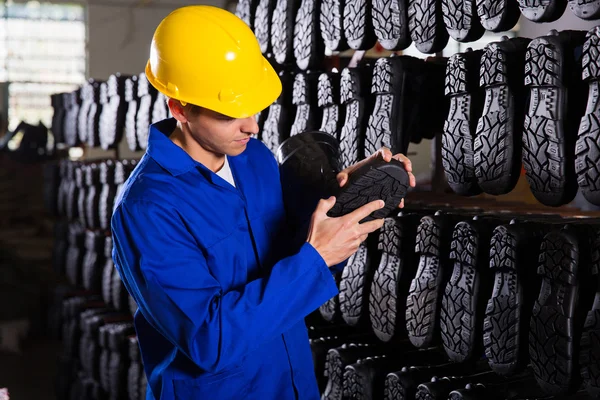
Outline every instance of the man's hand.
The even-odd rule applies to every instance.
[[[369,233],[379,229],[383,226],[384,220],[380,219],[370,221],[361,224],[360,221],[376,210],[383,208],[384,204],[383,200],[376,200],[361,207],[348,214],[338,218],[332,218],[327,216],[327,212],[335,205],[336,197],[330,197],[329,199],[321,200],[312,216],[307,242],[311,244],[321,256],[329,267],[336,265],[347,259],[358,250],[361,243],[366,240]]]
[[[388,163],[392,158],[402,162],[409,176],[409,181],[410,187],[414,187],[416,183],[415,177],[412,173],[412,162],[404,155],[399,153],[393,156],[390,149],[383,147],[369,157],[341,171],[337,176],[337,180],[341,188],[347,183],[349,175],[354,171],[373,159],[382,157]],[[398,208],[404,208],[404,199],[403,198]]]

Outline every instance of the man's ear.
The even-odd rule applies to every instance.
[[[184,108],[182,105],[180,101],[170,98],[168,100],[168,106],[171,113],[176,120],[182,123],[187,123],[188,121],[186,116],[185,115]]]

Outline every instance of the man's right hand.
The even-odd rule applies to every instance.
[[[327,212],[334,206],[336,201],[335,197],[331,197],[325,200],[320,200],[315,211],[312,215],[307,242],[311,244],[319,253],[329,267],[336,265],[347,259],[357,251],[360,245],[367,237],[369,233],[379,229],[383,226],[384,219],[373,220],[360,224],[359,221],[366,217],[376,210],[383,208],[385,204],[383,200],[378,200],[367,204],[344,216],[337,218],[332,218],[327,216]]]

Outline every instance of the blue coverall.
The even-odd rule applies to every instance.
[[[295,249],[289,249],[278,166],[272,154],[259,140],[251,139],[243,153],[229,159],[236,188],[193,159],[168,138],[177,125],[175,119],[167,119],[151,126],[147,151],[127,182],[115,206],[112,223],[114,241],[113,258],[122,280],[139,307],[135,315],[135,325],[149,387],[147,399],[207,399],[254,399],[258,400],[315,399],[319,397],[304,317],[338,293],[332,273],[316,250],[302,240]]]

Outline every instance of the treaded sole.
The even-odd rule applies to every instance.
[[[393,51],[406,49],[411,43],[410,33],[408,27],[408,20],[407,3],[399,0],[373,0],[373,6],[372,10],[373,20],[373,28],[379,42],[383,48]]]
[[[340,103],[345,106],[345,119],[340,136],[340,148],[342,168],[346,168],[360,161],[363,157],[364,135],[361,131],[362,123],[364,112],[364,101],[360,89],[360,76],[357,70],[352,70],[346,67],[342,72],[341,78]]]
[[[290,137],[313,129],[314,121],[314,113],[313,106],[315,105],[310,104],[312,97],[310,92],[315,88],[309,87],[306,76],[302,73],[297,73],[294,79],[292,101],[292,102],[296,107],[296,115],[290,131]]]
[[[569,0],[569,6],[572,12],[579,18],[586,20],[592,20],[600,18],[600,1],[596,0]]]
[[[343,21],[344,35],[350,48],[356,50],[367,50],[375,46],[377,39],[374,33],[372,24],[371,9],[372,5],[371,0],[345,0],[344,9],[344,19]]]
[[[583,386],[586,388],[589,395],[595,398],[600,398],[600,272],[598,269],[598,259],[593,260],[596,264],[593,268],[594,273],[598,279],[598,285],[592,308],[587,314],[580,343],[580,355],[581,375],[584,382]]]
[[[485,90],[484,109],[477,125],[474,143],[474,161],[475,173],[478,184],[484,192],[494,195],[506,194],[515,188],[518,178],[518,171],[515,171],[515,163],[521,164],[518,158],[520,151],[513,146],[520,146],[520,141],[515,140],[515,103],[510,89],[508,85],[508,75],[507,54],[502,51],[501,46],[492,43],[485,48],[481,59],[480,74],[480,84]]]
[[[521,283],[517,271],[517,240],[505,226],[500,226],[495,229],[490,246],[490,268],[495,271],[494,286],[492,296],[487,303],[486,314],[484,322],[484,345],[489,364],[493,371],[501,375],[509,375],[516,371],[522,356],[521,352],[527,349],[521,349],[521,309],[523,301],[523,295],[520,287]]]
[[[435,339],[437,315],[441,304],[441,297],[443,278],[443,271],[440,262],[441,256],[440,252],[441,230],[437,222],[431,217],[424,217],[417,230],[415,252],[420,254],[419,266],[415,277],[411,283],[407,300],[406,317],[408,335],[411,343],[418,348],[428,347]]]
[[[362,219],[361,223],[390,216],[398,207],[401,201],[406,195],[409,185],[409,179],[408,174],[401,163],[393,159],[389,162],[378,160],[365,164],[350,175],[347,183],[340,190],[336,197],[336,203],[328,213],[329,217],[339,217],[350,213],[364,205],[376,200],[381,200],[385,201],[385,206]]]
[[[433,0],[409,0],[408,4],[409,27],[411,38],[418,50],[423,53],[428,54],[434,53],[443,50],[448,42],[449,36],[444,26],[440,2]]]
[[[567,151],[565,140],[564,121],[566,110],[559,104],[564,101],[565,92],[562,81],[562,55],[554,43],[553,38],[542,37],[534,40],[529,44],[526,54],[525,75],[525,85],[530,89],[530,96],[529,107],[525,116],[523,140],[523,163],[526,171],[526,175],[532,192],[538,201],[549,206],[559,206],[571,200],[575,194],[568,190],[568,180]]]
[[[481,24],[477,14],[477,9],[475,0],[442,0],[442,5],[443,21],[450,36],[455,40],[459,42],[469,42],[478,40],[482,37],[485,31]]]
[[[445,95],[450,98],[450,108],[444,126],[444,132],[442,138],[442,162],[449,185],[454,192],[460,195],[473,195],[481,193],[481,189],[478,187],[475,176],[473,144],[474,134],[471,129],[472,123],[472,118],[478,118],[472,114],[472,105],[473,97],[469,90],[469,82],[467,82],[470,73],[468,70],[464,56],[460,53],[451,56],[447,65],[445,84]]]
[[[391,149],[393,153],[397,152],[393,146],[396,141],[391,136],[398,136],[398,114],[400,111],[395,103],[395,94],[398,84],[399,77],[397,71],[396,64],[397,60],[393,60],[390,58],[380,58],[375,62],[375,66],[373,72],[371,93],[375,100],[375,104],[372,113],[368,118],[365,139],[365,154],[373,154],[383,147]]]
[[[406,391],[404,387],[401,383],[397,375],[393,373],[389,373],[386,378],[384,392],[384,400],[408,400]]]
[[[440,317],[440,328],[443,346],[450,360],[457,362],[462,362],[473,357],[476,349],[477,308],[480,274],[477,270],[479,240],[478,233],[466,222],[461,222],[455,227],[451,246],[450,259],[455,261],[452,275],[447,285],[443,296]]]
[[[364,381],[362,375],[358,373],[355,369],[350,366],[347,366],[344,373],[344,398],[347,398],[361,400],[371,400],[371,396],[369,394],[365,389],[368,383]]]
[[[325,374],[329,380],[322,396],[322,400],[342,400],[343,390],[343,383],[344,367],[343,362],[338,353],[334,352],[330,350],[327,355],[325,369]]]
[[[561,232],[555,231],[546,235],[541,246],[538,271],[538,275],[542,276],[542,284],[539,296],[535,303],[530,324],[529,347],[532,368],[539,386],[546,392],[553,395],[563,395],[569,392],[575,375],[575,349],[573,339],[574,331],[575,301],[576,297],[579,253],[577,244],[575,240]]]
[[[517,2],[508,0],[477,0],[477,12],[484,29],[494,32],[510,31],[517,23],[521,14],[519,7]]]
[[[582,66],[582,77],[588,84],[588,95],[585,115],[581,119],[576,147],[576,171],[578,184],[585,198],[593,204],[600,205],[600,99],[600,26],[588,32],[587,39],[583,47]]]
[[[321,59],[325,56],[321,44],[322,38],[320,32],[320,3],[315,0],[302,0],[296,16],[294,29],[293,48],[297,66],[302,70],[306,70],[310,68],[320,67]]]
[[[518,0],[520,10],[524,17],[533,22],[552,22],[560,18],[563,14],[567,5],[567,1],[551,0]]]
[[[345,38],[343,28],[343,20],[344,0],[322,0],[321,7],[320,22],[321,34],[326,47],[333,51],[343,51],[348,49],[349,47]]]
[[[351,326],[357,326],[365,316],[365,311],[368,311],[368,301],[371,281],[369,283],[369,257],[366,244],[364,242],[355,254],[348,260],[348,264],[343,270],[339,293],[340,310],[343,318],[346,323]]]
[[[338,105],[339,99],[339,75],[334,75],[330,76],[323,72],[319,77],[317,88],[318,107],[320,107],[322,111],[322,117],[321,124],[319,131],[328,133],[337,138],[338,136],[338,129],[340,125],[340,110]]]

